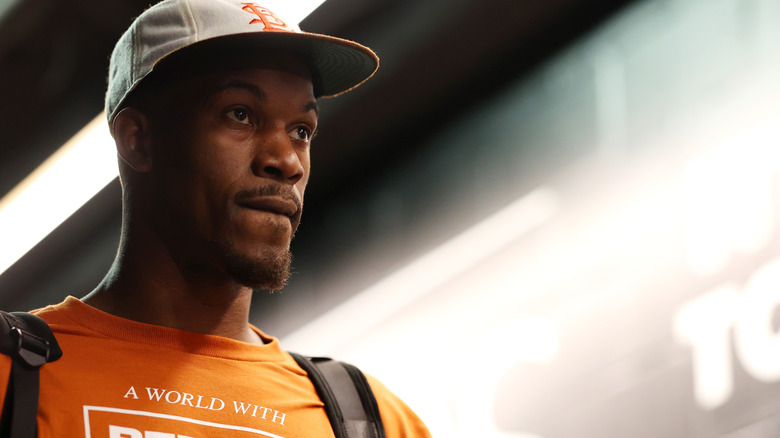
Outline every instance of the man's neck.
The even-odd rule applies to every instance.
[[[110,314],[139,322],[168,327],[198,333],[220,336],[255,344],[262,344],[262,339],[249,326],[248,322],[252,293],[251,289],[231,281],[204,281],[187,278],[179,273],[165,271],[165,264],[130,264],[132,258],[120,257],[98,287],[82,299],[86,304]]]

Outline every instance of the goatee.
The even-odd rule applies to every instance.
[[[292,255],[289,249],[285,251],[266,249],[260,254],[259,259],[232,252],[226,252],[226,269],[229,275],[238,283],[253,289],[264,290],[271,292],[279,291],[286,285],[289,278],[292,259]]]

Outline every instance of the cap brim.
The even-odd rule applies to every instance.
[[[316,97],[332,97],[353,89],[371,77],[378,69],[379,59],[371,49],[352,41],[314,33],[266,32],[230,34],[200,41],[181,48],[160,59],[155,65],[151,72],[158,71],[161,65],[175,63],[184,59],[210,61],[215,57],[224,58],[232,56],[237,57],[250,58],[255,54],[262,56],[263,52],[269,50],[279,50],[292,52],[300,56],[307,64],[312,72]]]

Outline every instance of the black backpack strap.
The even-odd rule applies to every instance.
[[[62,356],[62,352],[48,324],[37,316],[23,312],[0,312],[0,352],[12,357],[12,366],[0,421],[0,436],[12,438],[32,438],[36,437],[39,385],[39,368],[46,363],[55,361]]]
[[[320,398],[324,403],[328,417],[335,434],[336,438],[385,438],[385,434],[377,403],[372,391],[363,373],[354,366],[327,358],[315,357],[307,357],[294,353],[290,353],[296,361],[308,374],[315,387]]]

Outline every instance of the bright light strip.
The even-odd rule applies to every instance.
[[[6,270],[69,217],[118,175],[116,150],[106,122],[105,114],[101,113],[70,140],[29,175],[0,201],[0,274]]]
[[[401,310],[437,287],[475,265],[552,218],[558,210],[559,202],[556,192],[548,188],[539,188],[514,202],[403,268],[284,338],[285,345],[292,350],[312,352],[319,354],[331,354],[345,342],[350,342],[356,333],[362,333]]]
[[[5,17],[4,16],[11,11],[13,7],[20,3],[20,0],[0,0],[0,23]]]
[[[0,201],[0,275],[101,190],[118,175],[116,151],[113,140],[108,130],[105,114],[101,113],[92,121],[4,197]],[[293,20],[300,21],[321,5],[325,0],[279,2],[274,9],[279,14]]]

